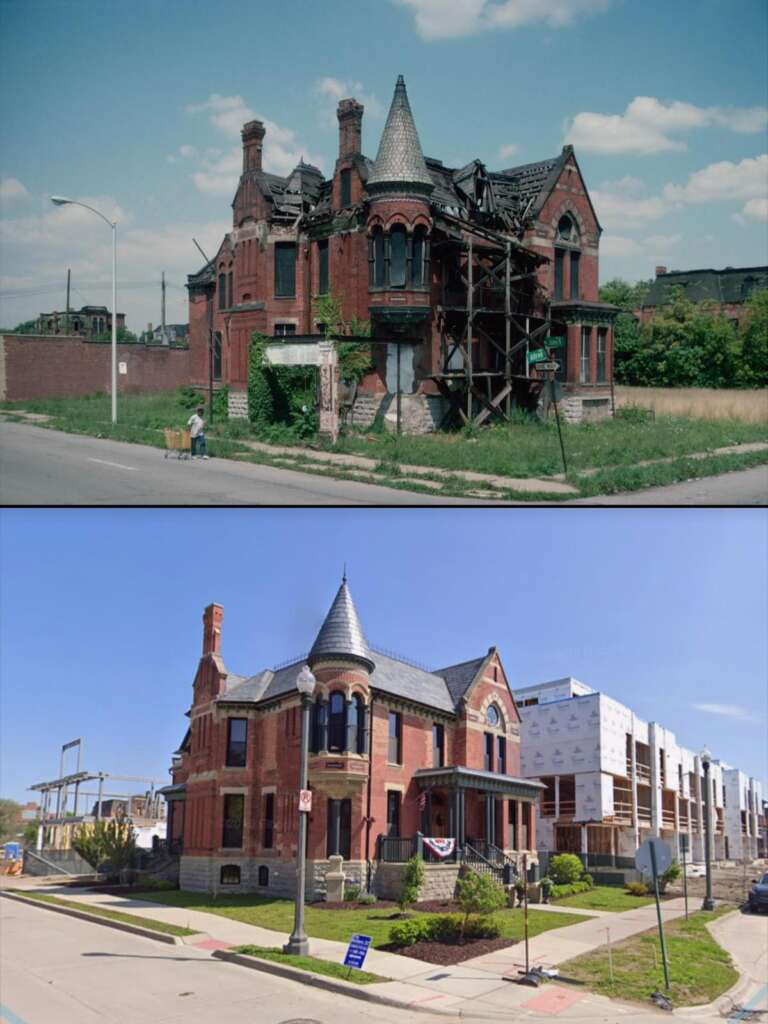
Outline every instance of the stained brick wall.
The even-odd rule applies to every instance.
[[[111,378],[111,345],[107,343],[92,343],[76,337],[54,337],[6,334],[0,336],[0,397],[8,401],[76,396],[109,391]],[[190,350],[162,346],[148,347],[138,344],[117,344],[117,361],[127,363],[127,373],[117,375],[118,392],[169,390],[190,383]]]

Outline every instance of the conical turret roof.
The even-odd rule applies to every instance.
[[[353,601],[348,586],[345,574],[336,596],[315,640],[307,660],[311,666],[321,660],[337,657],[353,660],[363,664],[371,672],[374,668],[374,663]]]
[[[370,193],[393,185],[410,186],[421,193],[431,191],[434,185],[426,166],[418,134],[409,103],[403,76],[399,75],[397,81],[392,102],[382,136],[373,169],[368,178],[366,186]]]

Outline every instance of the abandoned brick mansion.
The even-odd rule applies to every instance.
[[[338,103],[339,150],[332,178],[326,180],[318,168],[301,161],[286,178],[271,173],[261,165],[265,125],[253,120],[242,128],[243,169],[233,202],[233,225],[213,259],[188,279],[192,378],[195,385],[229,386],[229,415],[247,415],[248,350],[253,331],[277,339],[271,350],[284,345],[288,363],[313,363],[322,328],[315,307],[316,297],[331,294],[342,301],[344,321],[371,322],[373,368],[360,383],[351,420],[364,423],[401,393],[406,425],[425,430],[444,423],[508,418],[512,405],[545,411],[553,391],[570,419],[609,414],[615,308],[598,301],[598,254],[601,229],[572,147],[536,163],[491,172],[478,158],[455,170],[423,154],[402,76],[398,79],[375,161],[361,153],[363,106],[351,98]],[[540,363],[556,364],[556,389],[546,385]]]
[[[451,894],[461,864],[474,861],[509,881],[523,851],[535,858],[535,804],[543,784],[520,778],[519,718],[496,647],[470,661],[431,672],[369,648],[345,578],[306,658],[317,682],[312,699],[308,771],[312,802],[307,835],[307,898],[322,898],[330,855],[342,855],[347,880],[383,895],[397,895],[404,862],[420,848],[429,877],[428,892]],[[169,804],[169,837],[181,848],[180,885],[185,890],[290,894],[294,891],[298,825],[298,797],[302,706],[296,681],[305,659],[246,677],[228,672],[221,653],[222,607],[213,603],[204,610],[202,654],[194,681],[189,728],[173,760],[173,783],[163,790]]]

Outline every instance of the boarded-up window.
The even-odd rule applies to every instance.
[[[580,252],[572,251],[570,255],[570,299],[578,299],[580,296],[579,270],[580,266]]]
[[[555,249],[555,270],[554,293],[554,299],[563,299],[564,262],[564,258],[565,254],[563,250]]]
[[[603,383],[606,381],[606,359],[607,337],[608,332],[606,328],[599,328],[597,335],[597,365],[596,369],[597,373],[597,383]]]
[[[378,228],[374,230],[371,247],[372,251],[372,261],[371,284],[375,287],[383,287],[385,283],[385,257],[384,236],[382,228]]]
[[[346,207],[351,205],[351,169],[346,169],[341,171],[340,178],[340,197],[341,207]]]
[[[582,327],[581,336],[580,367],[580,383],[588,383],[590,379],[590,369],[589,365],[590,359],[590,353],[591,335],[592,331],[590,327]]]
[[[295,243],[276,243],[275,248],[275,297],[291,297],[295,295],[295,281],[296,247]]]
[[[412,275],[411,279],[412,287],[417,288],[424,287],[427,283],[427,256],[428,248],[425,228],[420,227],[415,230],[413,238],[412,265]]]

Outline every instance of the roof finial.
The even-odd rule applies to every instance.
[[[346,562],[345,562],[343,568],[343,570],[342,583],[346,584],[347,580]]]

